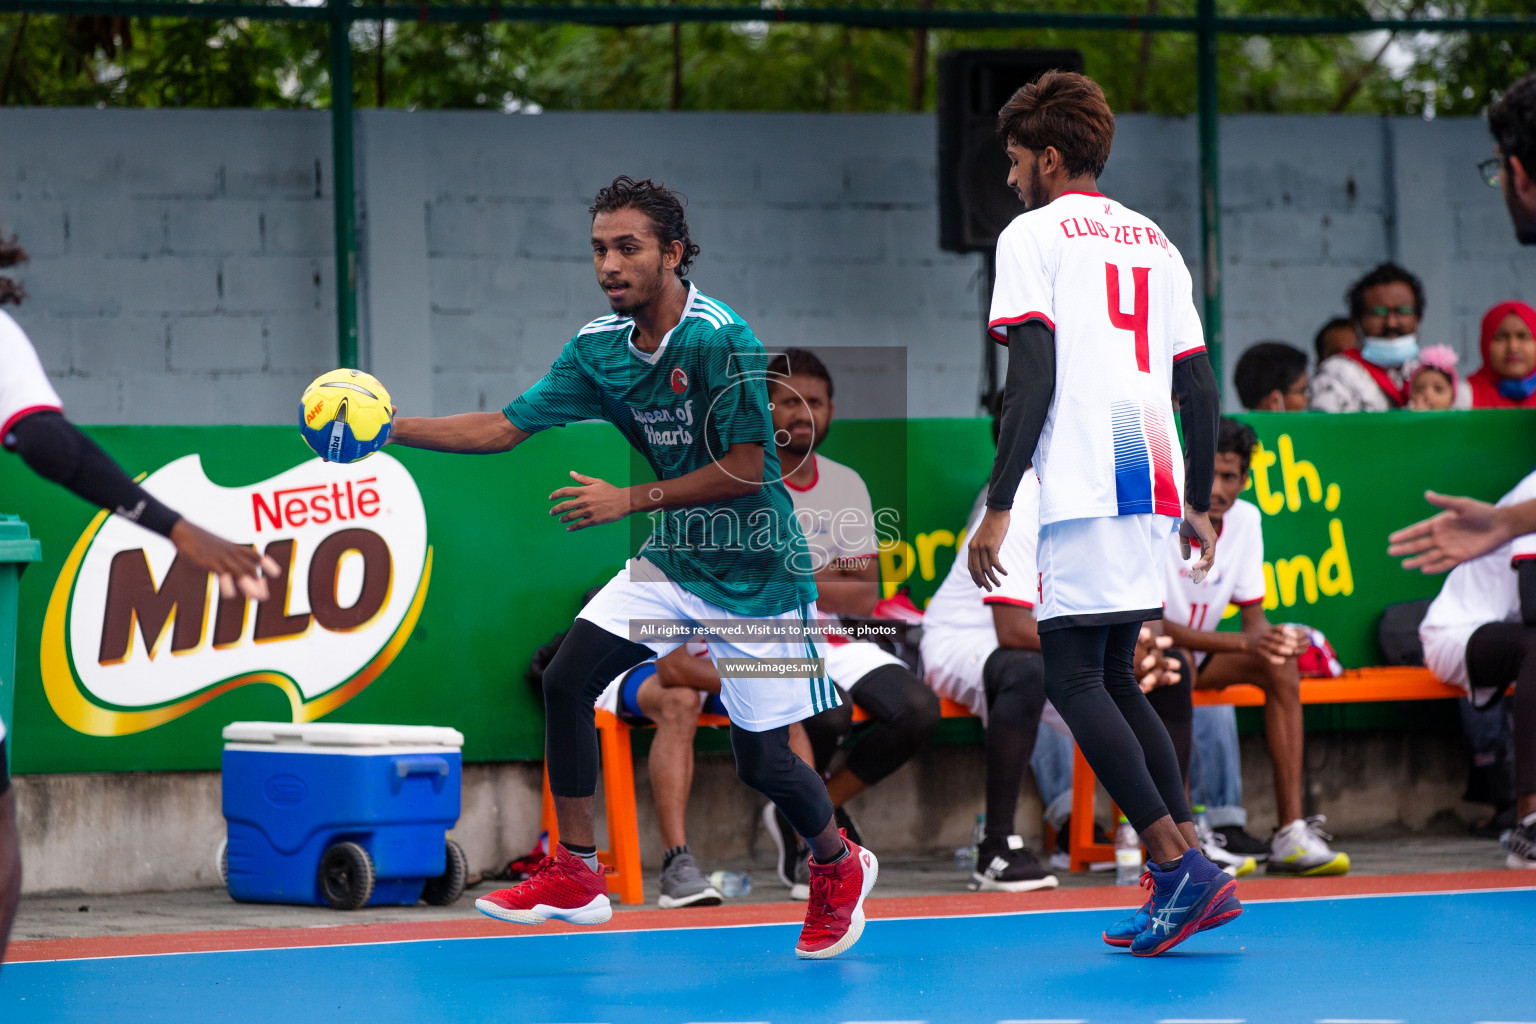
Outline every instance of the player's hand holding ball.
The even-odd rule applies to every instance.
[[[367,457],[380,449],[388,442],[393,421],[394,409],[388,392],[378,380],[366,372],[345,368],[331,371],[315,379],[305,390],[301,399],[301,431],[305,440],[319,456],[329,462],[352,463]]]

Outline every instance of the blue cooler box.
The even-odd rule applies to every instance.
[[[433,903],[450,903],[462,893],[466,866],[461,849],[444,835],[460,815],[462,734],[452,728],[320,723],[237,722],[223,729],[223,812],[227,822],[226,878],[230,895],[238,901],[326,905],[348,910],[367,905],[410,905],[424,898]]]

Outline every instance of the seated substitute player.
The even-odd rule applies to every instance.
[[[594,799],[599,763],[593,704],[607,684],[631,667],[683,645],[681,639],[629,639],[633,620],[700,622],[749,618],[777,625],[776,638],[710,641],[711,657],[733,659],[722,688],[740,778],[779,806],[812,849],[810,901],[796,953],[802,958],[834,957],[855,944],[864,927],[862,904],[878,873],[874,854],[841,836],[823,782],[788,746],[788,726],[838,703],[835,689],[823,675],[772,674],[801,660],[817,666],[822,649],[807,632],[814,618],[815,582],[804,566],[808,555],[780,476],[764,382],[768,356],[749,328],[729,308],[699,292],[684,276],[695,254],[679,196],[658,183],[621,177],[599,192],[590,211],[594,271],[613,311],[578,330],[544,377],[502,411],[395,420],[391,442],[440,451],[485,454],[509,451],[541,430],[586,419],[607,419],[647,461],[658,480],[624,487],[572,471],[573,484],[553,491],[551,514],[575,531],[644,514],[654,529],[635,557],[585,606],[544,675],[547,765],[562,841],[525,882],[478,899],[480,912],[509,922],[539,924],[552,917],[580,924],[602,923],[611,917],[607,886],[595,857]]]
[[[1197,689],[1216,689],[1242,682],[1263,688],[1266,738],[1273,766],[1279,825],[1266,851],[1234,847],[1228,853],[1266,857],[1269,874],[1331,875],[1348,873],[1349,855],[1329,849],[1320,816],[1302,818],[1303,721],[1298,660],[1310,644],[1303,630],[1269,623],[1262,608],[1265,591],[1262,518],[1258,508],[1238,497],[1248,487],[1251,454],[1258,442],[1253,428],[1224,416],[1219,422],[1210,517],[1221,544],[1215,564],[1202,582],[1195,583],[1176,543],[1169,543],[1163,570],[1165,590],[1163,628],[1178,647],[1190,652]],[[1215,631],[1230,603],[1239,606],[1241,632]]]
[[[1204,545],[1194,570],[1202,578],[1214,559],[1216,538],[1208,518],[1218,398],[1186,267],[1177,249],[1152,221],[1098,192],[1097,179],[1108,159],[1115,121],[1098,85],[1080,74],[1050,70],[1014,93],[999,113],[999,136],[1009,154],[1009,183],[1027,208],[999,236],[989,331],[1009,349],[1000,438],[985,513],[969,541],[968,562],[975,583],[993,591],[1009,570],[1000,553],[1019,482],[1032,462],[1041,482],[1038,628],[1044,662],[1046,691],[1096,774],[1149,849],[1148,879],[1153,894],[1141,911],[1105,932],[1105,941],[1149,957],[1241,914],[1234,880],[1201,854],[1174,745],[1135,679],[1132,657],[1142,622],[1161,617],[1163,548],[1183,515],[1184,527]],[[1169,403],[1170,391],[1178,397],[1188,456],[1183,496],[1174,470],[1181,453]]]
[[[34,348],[16,320],[0,309],[0,445],[18,454],[36,474],[62,486],[89,503],[114,512],[171,540],[180,555],[217,575],[222,594],[233,597],[236,587],[252,600],[265,600],[269,594],[261,572],[275,577],[282,570],[274,560],[257,554],[254,548],[234,544],[195,526],[140,487],[102,449],[63,416],[62,403],[47,378]],[[0,721],[0,961],[3,956],[19,898],[21,869],[14,796],[7,771],[5,726]],[[27,261],[27,253],[12,240],[0,236],[0,268],[9,268]],[[0,303],[20,304],[26,295],[22,286],[11,278],[0,276]]]
[[[1536,869],[1536,534],[1526,533],[1454,568],[1419,626],[1425,664],[1439,680],[1466,689],[1474,708],[1490,708],[1513,685],[1513,726],[1517,825],[1508,838],[1506,863],[1510,868]],[[1536,499],[1536,473],[1531,473],[1499,501],[1496,507],[1502,510]]]
[[[818,591],[817,612],[824,619],[870,617],[879,595],[878,545],[872,504],[866,484],[855,470],[816,452],[830,431],[835,412],[833,377],[819,358],[808,350],[792,348],[775,357],[768,385],[779,461],[810,553]],[[918,679],[903,661],[871,642],[852,642],[830,635],[827,653],[827,674],[839,688],[845,702],[796,726],[804,730],[800,754],[824,774],[836,750],[853,733],[852,706],[862,707],[872,721],[851,748],[843,765],[828,777],[827,787],[839,824],[855,842],[863,842],[843,804],[888,776],[924,748],[942,720],[938,697]],[[771,803],[763,810],[764,825],[778,850],[778,875],[796,898],[804,898],[804,850]]]

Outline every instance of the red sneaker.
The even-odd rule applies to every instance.
[[[541,924],[551,918],[584,925],[605,923],[613,916],[604,875],[591,870],[582,859],[569,852],[562,844],[556,844],[554,857],[543,857],[528,879],[511,888],[498,890],[476,900],[476,909],[483,914],[504,921],[523,924]]]
[[[820,865],[812,858],[809,863],[810,877],[810,895],[805,921],[796,951],[798,957],[804,959],[824,959],[837,956],[853,946],[861,936],[866,921],[862,906],[878,876],[878,861],[872,853],[846,838],[846,831],[840,830],[849,851],[848,855],[832,865]]]

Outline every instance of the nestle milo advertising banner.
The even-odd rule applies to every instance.
[[[634,549],[645,526],[614,525],[569,534],[549,516],[546,496],[576,472],[631,483],[637,462],[610,426],[588,424],[547,432],[503,457],[451,456],[393,448],[349,467],[322,463],[285,427],[107,427],[89,432],[152,491],[196,523],[270,553],[286,570],[263,603],[223,596],[209,575],[178,558],[170,543],[32,476],[16,458],[0,458],[0,510],[20,514],[43,544],[44,559],[22,577],[12,768],[18,772],[216,769],[224,724],[241,719],[435,724],[461,729],[467,758],[480,761],[542,757],[543,711],[524,677],[533,651],[569,626],[584,591],[605,581]],[[1435,594],[1440,580],[1405,572],[1385,554],[1387,532],[1431,511],[1420,498],[1425,487],[1495,499],[1536,464],[1536,412],[1500,412],[1331,416],[1307,414],[1251,416],[1260,440],[1246,497],[1264,513],[1269,616],[1324,629],[1347,666],[1374,663],[1376,621],[1384,604]],[[906,585],[919,605],[932,595],[964,541],[965,517],[989,472],[992,445],[986,420],[840,421],[823,450],[863,474],[884,529],[880,562],[887,593]]]

